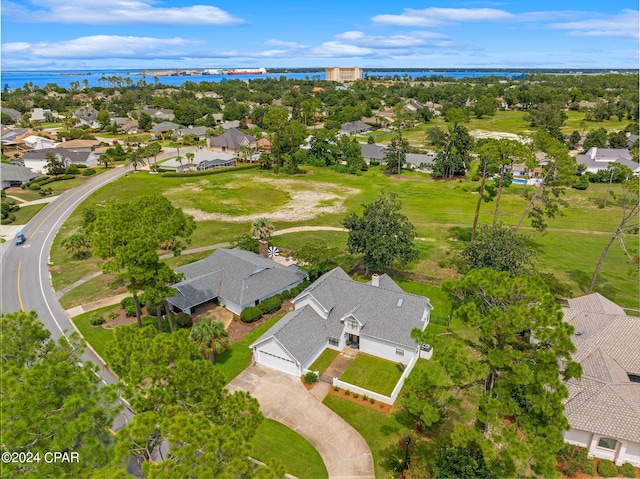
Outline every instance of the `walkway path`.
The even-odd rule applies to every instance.
[[[232,392],[240,390],[247,391],[259,401],[261,410],[266,417],[281,422],[307,439],[316,449],[322,457],[330,478],[375,479],[372,454],[367,444],[360,434],[344,420],[324,405],[305,388],[299,378],[257,364],[246,369],[226,387]]]

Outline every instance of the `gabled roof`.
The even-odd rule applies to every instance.
[[[205,259],[177,268],[176,272],[184,274],[184,280],[172,286],[178,293],[168,301],[183,309],[201,304],[205,301],[219,297],[238,305],[244,307],[257,301],[271,296],[282,290],[287,289],[305,279],[305,274],[296,269],[284,266],[254,253],[237,248],[235,249],[219,249]]]
[[[6,163],[0,163],[0,176],[3,181],[12,181],[10,182],[18,181],[22,182],[31,180],[41,175],[34,172],[28,168],[22,166]]]
[[[75,140],[71,140],[60,143],[56,145],[56,148],[84,148],[91,147],[100,145],[98,140],[89,140],[77,139]]]
[[[73,151],[63,148],[46,148],[46,149],[26,151],[23,156],[23,160],[47,160],[46,155],[50,152],[57,156],[74,164],[85,164],[92,153],[93,152]]]
[[[384,159],[384,155],[386,151],[386,147],[383,145],[375,144],[359,143],[361,150],[362,155],[364,158],[375,159],[380,160],[380,161]]]
[[[343,123],[341,127],[341,131],[348,133],[355,133],[365,131],[369,131],[373,129],[372,127],[366,124],[359,120],[355,122],[349,122]]]
[[[640,375],[640,353],[637,342],[640,335],[640,318],[627,316],[622,308],[599,294],[594,294],[569,300],[569,308],[565,309],[564,320],[574,326],[575,332],[572,338],[577,350],[572,358],[583,366],[583,374],[580,380],[572,379],[566,383],[570,396],[565,403],[565,414],[572,428],[583,430],[618,439],[640,442],[640,383],[630,381],[629,374]]]
[[[182,126],[177,124],[173,122],[166,121],[160,123],[153,126],[150,130],[153,133],[162,133],[164,132],[176,130],[182,128]]]
[[[388,341],[409,348],[417,348],[409,333],[415,328],[423,329],[425,324],[422,320],[425,310],[433,310],[428,298],[403,292],[388,276],[384,275],[380,278],[380,286],[357,282],[351,279],[339,266],[322,276],[293,300],[296,310],[288,314],[277,324],[258,339],[254,345],[272,337],[293,354],[300,363],[304,363],[329,337],[339,338],[344,328],[343,319],[350,315],[356,318],[363,325],[359,333],[361,337],[369,337]],[[329,313],[326,319],[309,304],[298,306],[307,298],[311,298]]]
[[[236,128],[227,129],[222,135],[210,139],[210,146],[214,146],[233,150],[237,150],[241,145],[245,144],[249,145],[251,142],[255,142],[256,138],[251,135],[246,134]]]
[[[595,169],[607,169],[609,163],[616,162],[625,165],[635,172],[640,170],[640,165],[632,160],[629,150],[625,149],[611,149],[592,147],[584,154],[575,156],[577,163],[584,165],[588,168]]]

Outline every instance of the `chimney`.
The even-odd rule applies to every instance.
[[[377,287],[379,287],[379,275],[375,273],[372,276],[371,282],[372,286]]]
[[[264,240],[259,240],[259,244],[258,248],[259,250],[259,254],[265,257],[266,258],[268,258],[268,242]]]

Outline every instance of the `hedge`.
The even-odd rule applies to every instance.
[[[77,175],[70,174],[67,174],[56,177],[46,177],[43,179],[38,179],[33,181],[26,184],[29,189],[38,189],[36,188],[31,188],[33,184],[38,184],[42,186],[52,182],[65,180],[74,179]]]
[[[82,176],[91,176],[96,174],[96,170],[91,168],[88,168],[82,171]]]
[[[607,478],[614,477],[618,477],[618,471],[615,465],[612,461],[608,460],[601,460],[598,465],[597,470],[600,475]]]
[[[258,164],[251,164],[249,165],[244,165],[233,167],[225,167],[209,170],[186,172],[173,172],[173,171],[161,173],[160,174],[161,177],[184,177],[207,176],[212,175],[219,174],[231,171],[238,171],[252,169],[258,169],[260,165]]]
[[[283,301],[281,295],[276,295],[266,299],[258,304],[257,308],[261,310],[265,314],[273,313],[277,311],[281,306]]]
[[[187,329],[192,327],[193,321],[192,316],[187,313],[183,312],[181,312],[177,314],[176,313],[174,321],[176,325],[180,328]]]
[[[262,315],[262,311],[260,308],[253,306],[244,309],[241,313],[240,317],[243,322],[248,323],[254,322],[258,320]]]

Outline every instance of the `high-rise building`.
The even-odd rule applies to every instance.
[[[326,68],[326,81],[335,81],[343,83],[348,82],[353,82],[362,79],[362,68],[358,67],[345,68],[337,67],[333,67],[329,68]]]

